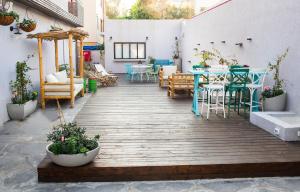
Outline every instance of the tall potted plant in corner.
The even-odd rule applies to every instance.
[[[180,71],[182,71],[182,64],[180,56],[180,54],[179,41],[177,37],[175,39],[175,45],[173,53],[173,59],[174,65],[178,66],[177,67],[177,70]]]
[[[27,62],[30,57],[29,55],[27,60],[22,62],[17,62],[16,67],[16,80],[10,82],[10,85],[12,93],[12,97],[11,99],[12,103],[7,104],[7,111],[9,115],[12,120],[22,120],[35,111],[37,104],[37,99],[38,95],[37,91],[32,91],[30,90],[32,86],[31,81],[27,73],[27,72],[32,69],[27,65]]]
[[[266,111],[283,111],[285,108],[286,104],[286,100],[287,94],[285,90],[284,92],[283,85],[284,81],[280,78],[280,66],[283,61],[286,57],[288,53],[289,49],[286,49],[286,50],[283,54],[279,56],[274,64],[270,63],[269,64],[269,70],[274,72],[273,73],[273,80],[275,81],[273,87],[265,86],[263,92],[262,91],[263,105],[263,110]]]

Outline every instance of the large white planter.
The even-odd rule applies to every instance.
[[[75,167],[84,165],[89,163],[94,160],[97,155],[98,155],[100,148],[100,146],[98,142],[98,147],[95,149],[86,153],[87,154],[73,154],[75,155],[64,154],[56,155],[50,151],[48,149],[51,144],[50,144],[46,147],[46,151],[48,156],[52,161],[54,163],[61,166],[68,167]]]
[[[286,99],[287,95],[285,91],[283,94],[275,97],[269,98],[265,98],[263,102],[263,110],[266,111],[284,111],[286,106]]]
[[[11,103],[7,104],[7,110],[9,117],[13,120],[24,120],[24,119],[35,111],[37,106],[37,100],[31,100],[23,104],[13,104]]]

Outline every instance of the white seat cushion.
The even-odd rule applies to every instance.
[[[47,76],[46,74],[45,80],[46,78],[46,82],[51,83],[55,83],[59,82],[57,78],[52,74],[48,74]]]
[[[63,83],[67,82],[67,74],[65,70],[62,71],[54,73],[54,75],[57,79],[59,82],[65,82]]]
[[[103,76],[111,75],[108,73],[107,72],[103,66],[102,64],[94,64],[96,70],[100,73],[102,73]]]
[[[45,96],[70,96],[70,86],[68,85],[46,85],[45,88]],[[74,95],[76,96],[83,88],[83,84],[74,84]],[[67,90],[69,91],[60,92],[62,91],[58,92],[47,92],[47,88],[49,90],[53,89],[60,90],[58,89]]]
[[[163,66],[163,76],[170,76],[175,73],[176,73],[177,69],[177,66]]]
[[[74,78],[74,84],[83,84],[83,80],[84,82],[83,78]],[[70,83],[70,78],[67,78],[67,83]]]

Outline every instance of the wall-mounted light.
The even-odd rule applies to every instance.
[[[200,46],[200,43],[196,44],[199,46]]]
[[[21,34],[20,29],[18,25],[14,26],[16,27],[11,26],[10,29],[10,31],[17,35],[21,35],[22,33]],[[16,32],[14,32],[14,31],[15,31]]]
[[[111,37],[110,35],[109,40],[112,40],[112,36]]]
[[[239,42],[241,43],[236,43],[235,45],[242,47],[243,45],[243,43]]]
[[[213,40],[212,42],[209,43],[214,44]]]
[[[252,38],[247,38],[248,41],[252,41]]]
[[[191,63],[190,59],[188,62],[189,63]]]
[[[179,37],[175,36],[175,40],[178,40],[178,38]]]
[[[148,38],[150,37],[146,36],[146,41],[150,39]]]
[[[227,42],[225,41],[220,41],[224,44]]]

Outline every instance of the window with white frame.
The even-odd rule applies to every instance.
[[[115,42],[114,45],[114,59],[146,59],[146,43],[144,42]]]

